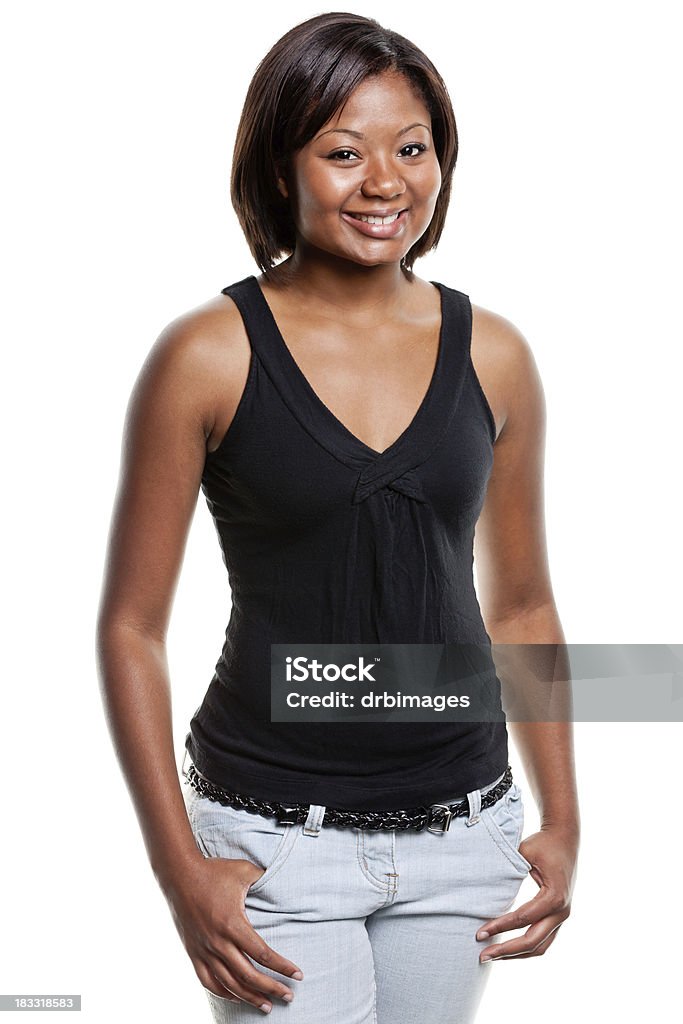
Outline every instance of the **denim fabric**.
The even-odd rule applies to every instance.
[[[270,1015],[243,1001],[236,1004],[205,989],[216,1024],[238,1024],[265,1018],[293,1024],[466,1024],[473,1021],[492,967],[478,960],[484,946],[509,935],[478,943],[474,935],[484,922],[509,911],[531,866],[519,852],[524,816],[522,793],[516,782],[491,808],[481,810],[481,797],[500,779],[466,795],[444,792],[443,804],[467,798],[469,815],[452,819],[447,832],[379,831],[321,826],[326,808],[311,804],[306,823],[293,825],[223,806],[200,795],[185,781],[183,786],[188,816],[198,846],[205,857],[247,858],[266,870],[248,890],[244,909],[252,925],[271,947],[300,966],[305,978],[298,983],[255,963],[256,969],[288,984],[295,996],[289,1005],[274,997]]]

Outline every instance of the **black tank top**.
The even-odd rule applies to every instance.
[[[199,772],[218,784],[256,798],[361,810],[409,808],[487,785],[504,772],[509,754],[505,721],[477,722],[271,722],[271,643],[476,643],[491,651],[473,581],[473,540],[492,467],[495,423],[470,358],[472,311],[468,295],[439,283],[442,316],[437,361],[428,390],[412,422],[382,454],[375,451],[348,430],[315,393],[287,347],[256,277],[251,275],[221,290],[235,300],[252,346],[248,378],[233,419],[217,450],[207,454],[201,485],[216,528],[232,594],[232,604],[223,647],[203,702],[192,717],[185,745]]]

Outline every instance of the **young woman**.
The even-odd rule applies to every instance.
[[[167,327],[151,350],[132,394],[98,630],[101,676],[110,725],[158,882],[217,1022],[246,1022],[260,1009],[284,1021],[344,1024],[471,1022],[494,960],[539,956],[548,949],[569,912],[580,835],[569,723],[514,722],[517,743],[542,820],[541,831],[524,839],[521,791],[510,775],[505,721],[271,721],[271,644],[474,644],[555,644],[564,642],[546,565],[542,489],[544,402],[530,347],[516,328],[450,285],[418,278],[412,264],[439,243],[458,149],[455,119],[444,83],[429,59],[408,40],[359,15],[332,13],[313,18],[291,29],[260,62],[248,91],[233,157],[232,201],[261,275],[248,275]],[[213,515],[232,592],[232,610],[216,672],[187,733],[185,778],[181,786],[173,746],[165,636],[185,542],[200,486]],[[529,873],[540,891],[515,912],[507,912]],[[482,615],[472,576],[475,525]],[[525,933],[501,942],[493,937],[521,927]]]

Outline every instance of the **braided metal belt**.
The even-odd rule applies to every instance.
[[[402,810],[373,812],[357,812],[330,808],[326,808],[322,826],[352,827],[370,830],[400,830],[413,828],[417,831],[444,832],[448,830],[452,818],[469,814],[469,801],[465,800],[452,804],[435,804]],[[296,824],[305,822],[309,812],[309,805],[290,805],[262,800],[236,793],[215,784],[199,773],[194,764],[190,764],[186,774],[189,784],[201,795],[224,805],[269,817],[276,817],[279,824]],[[491,789],[481,796],[481,809],[489,807],[496,803],[512,785],[512,772],[509,764],[502,779]]]

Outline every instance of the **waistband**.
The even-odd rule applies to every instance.
[[[202,796],[228,806],[263,816],[277,818],[279,824],[304,824],[304,833],[315,835],[324,827],[336,826],[376,830],[412,829],[437,833],[448,831],[452,818],[468,815],[467,825],[478,822],[480,810],[496,803],[513,784],[511,766],[507,766],[504,773],[487,786],[472,791],[459,800],[438,802],[406,809],[376,812],[357,812],[312,804],[298,804],[290,805],[258,799],[226,789],[203,776],[192,762],[185,768],[188,757],[186,752],[182,772],[191,786]]]

